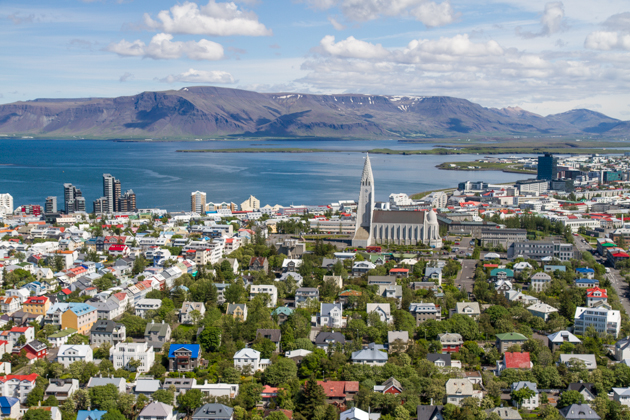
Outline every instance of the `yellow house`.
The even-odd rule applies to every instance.
[[[84,303],[70,303],[69,308],[61,315],[61,330],[68,328],[73,328],[77,330],[78,334],[88,335],[92,327],[97,320],[97,310],[96,308]]]
[[[51,306],[51,302],[49,298],[45,296],[34,296],[28,298],[23,304],[23,311],[29,313],[44,316]]]
[[[236,319],[244,322],[247,318],[247,305],[245,304],[240,304],[230,303],[228,304],[227,313],[229,315],[231,315]]]

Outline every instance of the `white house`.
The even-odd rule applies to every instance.
[[[175,417],[173,413],[173,406],[159,402],[154,401],[147,405],[140,413],[137,418],[137,420],[175,420]]]
[[[135,306],[135,315],[140,317],[145,318],[147,313],[150,311],[157,311],[161,306],[163,302],[159,299],[155,299],[143,298],[138,301]]]
[[[588,370],[593,370],[597,368],[597,364],[596,362],[595,355],[591,354],[561,354],[559,363],[561,363],[569,367],[570,367],[577,363],[578,364],[583,363],[584,367]]]
[[[184,301],[182,307],[179,312],[179,320],[181,324],[193,324],[194,321],[191,314],[194,310],[198,311],[201,317],[200,320],[205,314],[206,310],[205,306],[203,302],[194,302]]]
[[[559,310],[547,304],[543,303],[537,303],[526,308],[534,316],[541,318],[546,321],[548,320],[551,314]]]
[[[342,303],[320,303],[320,312],[316,316],[316,322],[317,326],[326,326],[330,328],[341,328],[345,326],[343,322],[342,313]]]
[[[609,310],[603,307],[596,308],[578,307],[577,306],[574,318],[574,334],[583,335],[589,326],[593,326],[598,333],[610,334],[617,338],[619,334],[621,325],[621,318],[620,311],[616,310]]]
[[[358,408],[354,407],[339,414],[339,420],[370,420],[370,416],[369,413],[362,410]]]
[[[630,336],[620,340],[616,342],[615,347],[615,352],[614,356],[617,361],[621,361],[630,358]]]
[[[140,366],[135,370],[139,373],[144,373],[149,371],[155,360],[155,354],[152,347],[145,342],[139,343],[123,343],[121,342],[110,348],[110,359],[112,362],[115,369],[130,369],[129,363],[133,360],[137,360],[141,362]]]
[[[542,272],[538,272],[531,276],[530,281],[531,281],[530,286],[530,290],[540,292],[550,284],[552,280],[551,276],[549,274]]]
[[[463,378],[458,378],[456,379],[449,379],[446,384],[446,399],[448,403],[458,406],[460,406],[462,401],[466,398],[477,398],[481,400],[483,398],[482,391],[473,389],[473,384],[469,379]]]
[[[524,399],[518,408],[523,408],[528,410],[532,410],[536,409],[539,405],[539,392],[536,384],[531,382],[525,381],[522,381],[511,384],[511,391],[517,391],[523,388],[528,388],[534,392],[534,396],[528,399]],[[517,406],[516,402],[513,400],[513,405]]]
[[[57,362],[62,364],[66,369],[71,364],[78,361],[91,362],[93,361],[93,353],[92,348],[88,345],[61,345],[58,352],[57,357]]]
[[[265,294],[269,295],[269,301],[266,307],[276,307],[277,303],[278,294],[276,286],[270,285],[251,285],[250,288],[250,295],[249,299],[251,300],[259,294]]]
[[[261,359],[261,353],[254,349],[248,348],[244,348],[235,353],[233,357],[234,366],[238,369],[242,370],[247,365],[251,366],[252,372],[260,371],[264,371],[270,364],[270,359]]]
[[[454,314],[459,314],[467,316],[476,319],[480,316],[480,307],[478,302],[457,302],[455,310],[451,310],[451,316]]]
[[[613,394],[613,400],[620,403],[622,405],[630,407],[630,387],[625,387],[627,388],[612,388]]]
[[[376,313],[379,317],[382,322],[389,324],[393,324],[394,320],[391,311],[389,303],[367,303],[367,311],[368,317],[372,313]]]
[[[388,354],[380,351],[376,349],[365,349],[353,352],[351,359],[354,364],[364,364],[374,366],[381,366],[387,363],[388,358]]]

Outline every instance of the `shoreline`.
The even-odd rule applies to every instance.
[[[594,154],[623,154],[628,150],[621,150],[596,148],[574,149],[558,149],[553,147],[545,148],[491,148],[465,147],[459,148],[438,148],[433,149],[407,150],[378,149],[364,150],[341,150],[319,149],[293,148],[269,148],[265,149],[251,148],[215,149],[184,149],[176,150],[177,153],[364,153],[394,155],[481,155],[504,154],[539,154],[545,152],[556,154],[569,155]]]

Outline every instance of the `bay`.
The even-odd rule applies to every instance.
[[[358,190],[365,154],[353,152],[318,153],[176,153],[183,149],[218,149],[252,147],[285,147],[364,151],[376,148],[405,149],[431,149],[434,144],[402,144],[395,141],[324,141],[320,140],[262,141],[255,139],[243,141],[181,142],[138,142],[43,140],[5,140],[0,140],[0,193],[10,193],[14,198],[14,207],[25,204],[44,204],[46,196],[57,196],[59,208],[63,208],[63,183],[72,183],[83,191],[88,211],[92,211],[92,201],[103,195],[102,174],[109,173],[121,180],[123,192],[130,188],[137,194],[137,208],[162,208],[173,211],[190,209],[190,193],[197,190],[206,192],[208,201],[241,203],[252,194],[261,201],[261,205],[324,204],[358,197]],[[468,172],[438,170],[435,166],[446,161],[470,161],[482,157],[475,155],[370,155],[374,175],[376,200],[385,201],[391,193],[415,193],[428,190],[456,187],[458,183],[469,179],[497,183],[511,182],[532,176],[494,171]]]

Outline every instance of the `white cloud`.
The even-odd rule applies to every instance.
[[[185,56],[191,59],[198,60],[221,60],[224,56],[224,52],[223,47],[219,44],[208,40],[202,39],[197,42],[193,41],[182,42],[178,41],[172,42],[173,36],[169,34],[161,33],[153,37],[148,45],[140,40],[129,42],[123,39],[121,42],[111,44],[105,49],[121,56],[139,56],[157,59],[176,59]]]
[[[541,28],[538,32],[524,31],[519,27],[515,28],[518,35],[524,38],[532,38],[551,35],[559,32],[566,27],[564,11],[564,4],[560,1],[555,2],[550,2],[546,3],[545,8],[540,20]]]
[[[389,51],[380,44],[372,44],[364,41],[358,40],[351,36],[344,40],[335,43],[335,36],[327,35],[320,42],[320,46],[323,52],[332,56],[352,58],[373,59],[382,59],[389,55]]]
[[[625,50],[630,51],[630,34],[623,34],[615,32],[599,31],[595,31],[588,35],[585,41],[585,47],[591,49],[608,51],[609,50]]]
[[[121,82],[125,82],[134,78],[134,75],[128,72],[125,72],[124,74],[120,76],[119,81]]]
[[[172,74],[160,80],[161,82],[170,83],[180,82],[189,83],[201,83],[224,84],[232,84],[237,82],[230,73],[223,71],[210,71],[196,70],[191,68],[187,71],[180,74]]]
[[[329,16],[328,19],[329,21],[336,30],[340,31],[346,29],[346,26],[338,22],[336,18]]]
[[[362,22],[373,20],[383,17],[410,17],[421,22],[428,27],[433,27],[445,25],[451,23],[456,19],[457,15],[453,10],[448,0],[441,3],[437,3],[429,0],[305,0],[307,4],[317,9],[326,10],[336,7],[340,9],[344,17],[349,21]]]
[[[170,10],[163,10],[158,13],[156,21],[148,14],[144,14],[144,22],[149,28],[168,33],[185,34],[195,34],[217,36],[232,36],[236,35],[253,36],[265,36],[272,35],[272,31],[268,29],[258,21],[258,17],[253,12],[243,11],[233,2],[223,3],[218,3],[214,0],[210,0],[206,6],[199,6],[195,3],[187,2],[173,6]]]
[[[603,24],[605,26],[609,29],[614,30],[621,30],[630,31],[630,12],[625,12],[610,16]]]

